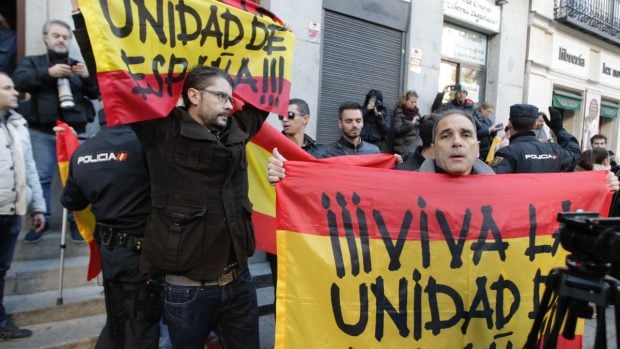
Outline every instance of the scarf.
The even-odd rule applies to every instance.
[[[406,120],[412,121],[413,120],[415,116],[419,115],[419,109],[416,107],[415,107],[412,109],[403,108],[402,110]]]

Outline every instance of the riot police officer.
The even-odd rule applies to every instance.
[[[549,126],[556,136],[557,144],[539,142],[532,130],[538,117],[538,108],[528,104],[515,104],[510,107],[510,120],[514,133],[511,137],[509,145],[497,151],[495,155],[495,160],[492,167],[496,173],[526,173],[549,172],[571,172],[580,156],[580,147],[576,139],[564,129],[562,116],[560,112],[552,107],[549,108],[550,116]]]
[[[139,271],[139,259],[143,241],[145,223],[151,207],[149,178],[142,147],[130,126],[124,125],[109,128],[103,125],[101,131],[95,136],[83,143],[74,153],[71,160],[69,176],[61,198],[62,205],[71,210],[82,210],[92,203],[92,211],[97,221],[95,237],[101,251],[107,319],[106,324],[97,342],[96,348],[150,348],[157,349],[159,338],[159,321],[161,317],[161,288],[160,278]]]

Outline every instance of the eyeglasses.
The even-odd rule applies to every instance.
[[[219,91],[211,91],[206,89],[202,89],[201,92],[206,92],[215,96],[216,96],[219,102],[224,103],[228,102],[232,105],[234,106],[235,102],[234,98],[223,92]]]
[[[287,114],[287,118],[290,120],[292,120],[297,116],[299,116],[302,117],[306,115],[298,114],[297,114],[291,111],[290,110]],[[278,119],[281,120],[285,119],[284,118],[284,116],[278,115]]]

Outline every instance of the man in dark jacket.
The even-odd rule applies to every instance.
[[[59,20],[51,20],[43,26],[43,39],[47,48],[47,54],[25,57],[17,67],[13,75],[13,79],[17,90],[21,92],[28,92],[31,96],[30,103],[30,113],[25,115],[29,125],[34,157],[48,210],[48,216],[52,209],[50,204],[51,186],[54,174],[58,172],[57,167],[55,136],[53,129],[57,120],[62,120],[71,126],[79,133],[84,132],[86,124],[93,120],[94,112],[90,99],[98,98],[98,89],[95,82],[91,78],[85,65],[68,56],[69,46],[73,35],[68,24]],[[31,230],[26,236],[26,241],[36,241],[42,235]],[[73,222],[72,226],[72,239],[81,239]]]
[[[380,149],[376,145],[369,143],[363,141],[361,137],[361,131],[364,125],[363,118],[362,108],[358,103],[352,102],[345,102],[339,106],[339,115],[338,126],[341,130],[342,134],[341,138],[335,143],[327,145],[320,145],[317,149],[310,152],[315,158],[324,158],[345,155],[352,155],[375,154],[380,153]]]
[[[460,85],[447,85],[442,92],[437,93],[436,97],[432,105],[431,109],[433,113],[440,113],[450,109],[456,109],[466,111],[473,114],[474,109],[474,105],[472,102],[467,100],[467,96],[462,90]],[[446,103],[441,104],[445,93],[451,90],[455,90],[455,95],[454,99]]]
[[[123,125],[111,128],[102,125],[101,131],[78,148],[72,156],[69,174],[61,199],[63,206],[70,210],[82,210],[92,203],[92,211],[97,221],[95,236],[101,252],[103,280],[107,316],[107,320],[96,345],[96,349],[157,349],[159,340],[159,323],[161,316],[161,280],[153,275],[139,272],[139,260],[142,249],[145,224],[151,208],[149,177],[142,146],[129,125]],[[101,121],[105,121],[104,116],[100,115]]]
[[[248,177],[245,147],[250,138],[259,131],[268,114],[247,104],[239,111],[233,114],[233,81],[227,73],[217,68],[199,66],[190,70],[185,80],[182,95],[185,107],[176,107],[167,117],[132,124],[147,156],[151,182],[152,211],[147,222],[144,246],[140,264],[142,272],[164,274],[166,282],[164,290],[164,315],[169,328],[174,348],[203,348],[210,330],[217,330],[224,348],[259,349],[258,322],[258,310],[256,290],[248,268],[248,257],[254,253],[255,245],[253,226],[251,221],[252,207],[248,197]]]
[[[310,117],[310,112],[308,104],[303,99],[294,98],[289,100],[288,112],[286,116],[279,115],[278,117],[281,122],[283,130],[282,133],[283,134],[307,152],[312,152],[317,146],[316,142],[309,136],[305,133],[305,129]]]
[[[538,117],[538,108],[528,104],[515,104],[510,107],[510,122],[515,133],[511,136],[509,145],[497,151],[495,155],[495,160],[492,167],[496,173],[526,173],[549,172],[565,172],[572,171],[581,153],[578,141],[563,128],[563,121],[561,113],[552,107],[549,108],[551,119],[549,123],[550,129],[556,134],[557,144],[541,143],[532,131]]]

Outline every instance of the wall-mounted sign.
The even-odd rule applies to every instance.
[[[487,48],[487,39],[486,35],[445,23],[442,32],[442,47],[441,52],[443,57],[452,58],[457,60],[480,65],[485,65]]]
[[[320,24],[316,22],[311,22],[309,23],[308,32],[308,39],[313,42],[319,42],[320,38]]]
[[[600,82],[617,87],[620,83],[620,57],[603,53],[600,53]]]
[[[500,16],[501,12],[500,7],[496,5],[493,1],[487,0],[444,0],[444,16],[452,19],[465,25],[480,29],[488,33],[498,33],[500,29]]]
[[[410,68],[410,71],[416,73],[421,73],[422,69],[421,70],[422,64],[422,54],[421,49],[417,48],[411,48],[410,55],[410,60],[409,64]]]
[[[556,70],[581,77],[587,78],[588,76],[590,60],[590,48],[582,43],[556,32],[554,37],[551,55],[552,59],[552,67]]]

